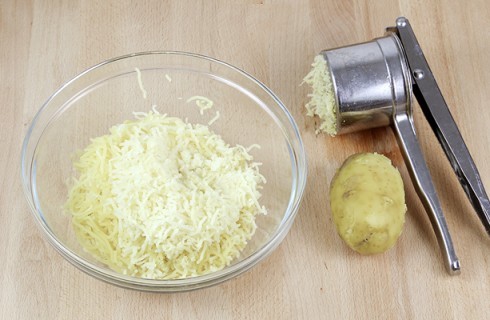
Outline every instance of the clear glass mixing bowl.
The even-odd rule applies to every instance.
[[[246,73],[228,64],[205,56],[181,52],[146,52],[115,58],[101,63],[85,71],[67,83],[51,96],[36,115],[25,137],[22,152],[22,181],[26,197],[35,219],[46,239],[72,264],[94,277],[122,287],[150,291],[172,292],[196,289],[217,284],[234,277],[249,269],[263,259],[276,248],[286,235],[292,224],[298,209],[306,183],[306,165],[305,152],[298,129],[289,112],[277,97],[264,85]],[[63,206],[67,199],[68,181],[73,174],[72,163],[74,154],[89,144],[91,138],[107,134],[110,127],[133,118],[133,111],[149,111],[154,104],[159,112],[182,118],[188,118],[188,122],[207,124],[219,110],[221,116],[210,128],[231,145],[240,144],[244,146],[259,144],[262,148],[251,151],[255,161],[263,163],[259,171],[267,178],[260,202],[268,208],[268,215],[256,217],[257,231],[238,259],[222,270],[201,276],[176,280],[153,280],[128,276],[115,272],[97,261],[82,249],[74,234],[69,215],[64,212]],[[204,96],[214,101],[214,107],[201,115],[195,103],[185,103],[188,98],[195,95]],[[139,68],[148,99],[143,99],[135,68]]]

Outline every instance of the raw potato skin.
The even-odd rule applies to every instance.
[[[403,182],[400,174],[397,169],[393,167],[389,159],[382,155],[374,153],[363,153],[350,156],[338,171],[331,182],[330,195],[330,202],[333,219],[339,234],[349,247],[362,254],[373,254],[385,252],[393,246],[401,234],[405,219],[406,206]]]

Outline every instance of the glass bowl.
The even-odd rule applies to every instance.
[[[91,276],[122,287],[150,291],[171,292],[197,289],[217,284],[241,274],[261,261],[277,247],[289,231],[299,207],[306,181],[306,163],[304,147],[297,127],[291,115],[281,101],[263,84],[248,74],[230,65],[215,59],[200,55],[182,52],[144,52],[115,58],[101,63],[85,71],[64,85],[48,99],[34,118],[25,138],[22,151],[22,182],[27,200],[37,223],[45,237],[65,259]],[[110,127],[129,119],[134,119],[133,111],[149,112],[154,104],[160,113],[187,119],[191,123],[208,124],[219,110],[220,118],[209,127],[231,145],[240,144],[244,146],[259,144],[261,148],[250,151],[255,161],[263,163],[259,170],[267,180],[259,202],[268,209],[268,214],[257,216],[257,230],[239,257],[224,269],[200,276],[174,280],[156,280],[132,277],[115,272],[99,262],[83,250],[75,237],[69,215],[62,209],[67,198],[69,180],[73,175],[72,163],[74,154],[88,145],[91,138],[107,134]],[[213,108],[201,114],[195,104],[186,102],[188,98],[196,95],[208,97],[214,102]],[[137,76],[137,67],[141,74],[141,80],[147,93],[147,98],[143,99]]]

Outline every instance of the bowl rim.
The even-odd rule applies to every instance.
[[[307,165],[305,149],[297,124],[289,111],[278,97],[263,83],[248,73],[230,64],[215,58],[200,54],[181,51],[144,51],[124,55],[105,60],[86,69],[59,87],[43,104],[34,117],[27,131],[22,145],[21,160],[21,177],[24,193],[32,214],[35,218],[36,224],[41,230],[44,237],[65,259],[80,270],[94,277],[117,286],[132,289],[147,291],[168,292],[187,291],[216,285],[239,275],[250,269],[273,251],[282,241],[289,231],[298,211],[306,185],[307,177]],[[33,194],[31,178],[36,169],[32,159],[26,159],[28,146],[32,133],[44,111],[49,105],[62,91],[81,78],[97,69],[120,60],[142,57],[152,55],[172,55],[189,57],[215,63],[228,68],[251,81],[267,94],[275,103],[286,118],[294,136],[290,138],[297,140],[295,148],[288,140],[288,145],[292,167],[293,182],[287,208],[283,215],[281,224],[262,246],[242,260],[221,270],[199,276],[181,279],[159,280],[133,277],[122,274],[107,268],[103,268],[91,263],[66,247],[51,230],[42,217],[42,212],[36,206]],[[277,123],[283,125],[284,120]],[[34,149],[37,149],[38,140]],[[26,163],[30,163],[29,169]]]

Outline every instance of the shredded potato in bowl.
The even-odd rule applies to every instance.
[[[135,113],[136,119],[112,127],[109,134],[95,138],[83,151],[74,166],[79,175],[73,180],[65,207],[72,218],[73,227],[81,245],[98,260],[114,270],[131,276],[154,279],[177,279],[201,275],[222,269],[238,257],[256,230],[255,217],[259,214],[267,214],[266,208],[259,204],[261,186],[267,181],[259,172],[259,163],[254,162],[247,149],[241,145],[231,146],[204,125],[194,125],[180,119],[160,114],[154,109],[148,113]]]

